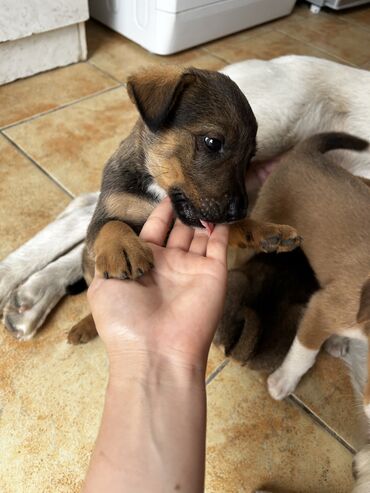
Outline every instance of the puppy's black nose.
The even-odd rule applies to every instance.
[[[247,202],[246,198],[242,197],[238,197],[234,198],[229,202],[226,213],[226,219],[228,222],[237,221],[242,219],[246,216],[247,212]]]

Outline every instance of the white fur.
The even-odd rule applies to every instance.
[[[83,277],[82,266],[82,251],[85,244],[81,243],[66,254],[62,256],[31,276],[26,282],[13,291],[7,303],[4,308],[3,317],[3,322],[7,329],[19,340],[28,340],[33,337],[37,330],[42,324],[51,310],[60,300],[66,293],[66,286],[74,283]]]
[[[167,195],[167,193],[161,186],[154,182],[148,186],[148,190],[153,196],[154,194],[155,199],[159,201],[163,200]]]
[[[221,71],[235,81],[247,97],[258,123],[257,144],[257,160],[270,159],[286,151],[298,142],[315,133],[325,131],[343,131],[370,140],[370,72],[322,59],[304,56],[290,55],[276,58],[270,61],[248,60],[227,66]],[[355,174],[370,178],[370,154],[339,150],[331,152],[342,165]]]
[[[367,341],[367,337],[361,328],[362,327],[356,326],[354,326],[347,329],[343,330],[343,335],[352,339],[355,339],[360,341],[365,342]]]
[[[84,240],[86,233],[87,227],[91,219],[97,200],[98,194],[94,193],[79,197],[72,201],[69,205],[57,219],[51,223],[38,233],[30,240],[8,256],[0,264],[0,313],[10,296],[12,290],[31,275],[46,266],[57,257],[66,253],[75,245]]]
[[[286,397],[294,391],[300,379],[314,363],[317,355],[319,351],[306,348],[299,340],[296,336],[292,345],[281,366],[273,373],[268,377],[268,389],[271,396],[276,400],[280,400]]]
[[[354,461],[354,470],[356,478],[355,486],[352,493],[369,493],[370,489],[370,445],[365,445],[356,455]]]

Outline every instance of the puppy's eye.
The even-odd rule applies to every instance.
[[[204,142],[208,149],[214,152],[218,152],[222,150],[223,145],[222,141],[216,138],[205,136],[204,138]]]

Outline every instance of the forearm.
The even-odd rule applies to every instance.
[[[122,369],[117,366],[111,369],[101,427],[92,457],[83,492],[88,493],[99,493],[107,491],[111,493],[153,493],[179,491],[186,493],[203,492],[205,448],[206,405],[204,375],[201,371],[177,365],[165,358],[156,356],[145,357],[144,361],[136,362],[124,361],[125,365]]]

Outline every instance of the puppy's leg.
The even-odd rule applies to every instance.
[[[368,493],[370,490],[370,444],[368,444],[358,452],[355,456],[353,463],[353,472],[355,479],[355,486],[351,493]]]
[[[370,335],[368,338],[368,349],[367,368],[367,372],[368,376],[366,384],[364,390],[364,410],[367,417],[370,421]]]
[[[288,252],[300,246],[302,238],[300,237],[295,229],[287,225],[275,224],[267,222],[261,222],[248,218],[232,225],[230,229],[230,238],[229,242],[231,246],[237,246],[241,248],[251,248],[259,252],[271,253],[272,252]]]
[[[92,315],[90,314],[83,319],[74,326],[70,331],[67,338],[69,343],[75,345],[87,343],[98,335],[94,321]]]
[[[293,392],[301,378],[313,365],[317,355],[322,345],[325,341],[331,335],[328,331],[328,327],[333,327],[333,323],[328,314],[326,308],[328,305],[328,294],[326,290],[321,290],[312,296],[305,312],[299,326],[297,334],[290,349],[281,366],[273,373],[268,377],[268,389],[271,396],[277,400],[281,400]]]
[[[126,224],[120,221],[113,220],[106,223],[100,230],[94,243],[95,267],[97,274],[106,278],[129,279],[136,279],[153,267],[153,255],[149,246],[135,234],[135,232]]]
[[[11,293],[17,286],[31,275],[44,267],[53,260],[68,251],[75,245],[84,240],[87,228],[93,214],[97,198],[96,194],[89,194],[86,196],[82,196],[72,201],[61,215],[27,242],[3,260],[0,264],[0,313],[6,303]]]
[[[42,324],[52,309],[66,293],[66,289],[69,285],[74,283],[83,276],[82,269],[82,252],[85,244],[80,244],[65,255],[59,258],[31,276],[27,281],[11,293],[9,300],[4,309],[3,321],[5,326],[13,336],[20,340],[29,340],[36,334],[37,330]]]

